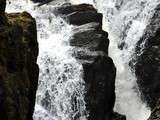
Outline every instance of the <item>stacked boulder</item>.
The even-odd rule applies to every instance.
[[[84,75],[83,78],[85,82],[85,86],[86,90],[85,99],[87,111],[89,112],[88,120],[126,120],[125,116],[123,116],[113,112],[113,108],[115,103],[115,85],[116,69],[114,64],[112,60],[108,55],[108,46],[109,44],[108,33],[102,30],[102,14],[97,12],[97,10],[91,5],[85,4],[75,5],[67,4],[63,6],[56,9],[55,12],[56,15],[60,15],[68,24],[74,25],[72,32],[73,34],[70,39],[70,44],[73,48],[73,55],[76,59],[78,62],[82,64],[83,68]]]

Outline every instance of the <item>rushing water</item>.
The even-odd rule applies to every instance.
[[[85,120],[86,111],[85,110],[85,103],[83,99],[84,89],[84,83],[82,77],[83,70],[81,65],[68,53],[72,49],[69,45],[68,40],[71,35],[71,30],[73,26],[70,26],[66,23],[60,18],[56,17],[53,13],[54,7],[59,5],[69,0],[54,1],[54,2],[48,5],[45,5],[38,8],[33,3],[28,0],[10,0],[11,4],[8,4],[7,8],[7,12],[17,12],[25,10],[29,11],[36,19],[37,23],[38,31],[39,53],[38,62],[40,69],[39,81],[39,85],[37,93],[36,104],[34,116],[34,120],[74,120],[76,117],[80,120]],[[126,115],[128,120],[147,120],[150,113],[150,111],[142,101],[141,102],[140,95],[136,84],[136,80],[133,69],[132,72],[128,64],[131,59],[134,52],[135,46],[137,42],[142,35],[144,30],[145,29],[150,17],[153,15],[154,9],[158,3],[159,0],[70,0],[73,4],[86,3],[93,4],[98,10],[98,11],[103,13],[104,18],[103,23],[103,29],[109,32],[110,46],[109,53],[117,67],[116,90],[116,98],[115,111]]]
[[[140,94],[137,87],[136,78],[132,69],[132,72],[131,69],[129,65],[129,63],[132,58],[133,52],[134,54],[136,44],[142,35],[148,23],[154,12],[154,9],[158,3],[158,0],[105,0],[107,1],[101,0],[97,0],[97,1],[96,5],[100,12],[104,13],[104,22],[103,26],[105,30],[109,31],[110,39],[111,42],[109,52],[110,50],[110,55],[114,61],[116,65],[117,69],[116,88],[116,99],[115,110],[127,116],[127,120],[147,120],[150,114],[150,110],[146,106],[146,104],[142,102],[140,98]],[[125,46],[122,48],[121,44]],[[120,46],[119,48],[116,46]]]
[[[67,25],[64,21],[59,18],[56,18],[52,12],[52,6],[43,6],[43,8],[39,8],[43,10],[41,14],[41,18],[38,19],[38,31],[40,32],[39,41],[40,47],[40,51],[38,59],[38,63],[40,68],[39,85],[37,93],[37,105],[35,110],[34,119],[35,120],[45,119],[46,120],[71,120],[77,118],[82,119],[85,112],[85,103],[83,100],[83,90],[82,67],[72,56],[68,54],[68,52],[71,48],[69,45],[67,40],[69,39],[71,30],[71,26]],[[46,112],[47,111],[46,113],[42,112],[43,108]],[[50,14],[45,14],[48,13]]]
[[[83,99],[84,89],[84,85],[82,77],[83,70],[81,65],[69,54],[72,49],[69,45],[68,40],[71,34],[71,30],[72,26],[71,26],[66,23],[60,18],[55,16],[53,13],[54,7],[60,4],[54,3],[50,5],[45,5],[40,7],[36,7],[32,2],[28,1],[14,0],[16,1],[12,1],[10,5],[8,5],[7,10],[9,12],[16,12],[26,10],[30,12],[36,19],[37,23],[38,36],[39,48],[38,64],[40,68],[39,82],[38,89],[36,97],[36,102],[35,111],[33,116],[34,120],[73,120],[77,119],[81,120],[85,120],[85,114],[86,116],[85,107],[85,103]]]
[[[103,13],[104,18],[103,21],[103,29],[109,32],[110,46],[109,50],[109,54],[114,61],[115,64],[117,68],[116,87],[116,96],[115,111],[126,115],[127,119],[128,120],[147,120],[150,114],[150,110],[143,101],[141,101],[140,97],[140,93],[137,86],[136,79],[134,72],[135,71],[130,69],[129,63],[132,59],[136,44],[142,35],[148,23],[154,12],[154,9],[159,2],[158,0],[75,0],[71,0],[73,4],[87,3],[92,4],[97,8],[99,12]]]

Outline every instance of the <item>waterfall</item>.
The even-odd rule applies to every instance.
[[[158,3],[158,0],[103,0],[97,0],[96,5],[99,11],[103,13],[104,17],[104,24],[103,28],[107,31],[109,32],[110,45],[109,52],[110,55],[114,61],[115,64],[117,68],[116,89],[116,96],[115,111],[119,111],[118,112],[126,115],[127,119],[128,120],[147,120],[150,114],[150,110],[143,101],[141,101],[140,97],[140,93],[137,86],[136,79],[134,72],[135,71],[130,69],[129,62],[134,58],[132,58],[134,53],[136,44],[139,40],[143,33],[148,23],[154,12],[154,9]]]
[[[63,4],[63,0],[60,2],[55,1],[51,4],[42,6],[38,8],[29,0],[10,0],[11,4],[8,3],[7,8],[7,12],[20,12],[25,10],[31,13],[34,18],[35,16],[37,23],[39,48],[39,52],[38,63],[40,68],[39,83],[37,94],[35,111],[34,116],[34,120],[74,120],[76,117],[80,120],[85,120],[86,118],[85,103],[83,99],[84,91],[84,82],[82,78],[83,69],[81,65],[69,54],[72,49],[69,45],[68,40],[71,34],[71,30],[73,26],[71,26],[64,22],[61,18],[57,17],[53,14],[54,7],[58,6],[59,4]],[[154,12],[154,9],[159,2],[159,0],[70,0],[73,4],[86,3],[93,4],[97,8],[99,12],[103,13],[104,18],[103,23],[103,29],[109,32],[110,46],[109,50],[109,54],[112,58],[117,68],[116,87],[116,96],[115,111],[126,115],[128,120],[146,120],[150,114],[150,110],[146,105],[140,98],[140,93],[137,86],[136,79],[134,74],[134,70],[131,70],[129,63],[133,56],[135,46],[137,42],[143,34],[145,28],[148,23]]]
[[[19,12],[25,10],[29,11],[32,15],[32,16],[36,18],[37,24],[38,37],[39,47],[39,54],[37,63],[38,63],[40,69],[38,89],[37,91],[35,111],[33,117],[34,120],[73,120],[77,119],[81,120],[85,120],[86,115],[84,97],[83,98],[84,92],[84,82],[82,78],[83,72],[82,65],[75,60],[70,53],[73,48],[69,44],[68,38],[70,39],[72,26],[69,25],[63,21],[60,17],[56,17],[53,12],[55,8],[58,4],[53,3],[50,5],[46,5],[38,7],[30,1],[15,0],[11,2],[11,4],[8,3],[7,12]]]
[[[154,12],[154,9],[159,2],[158,0],[75,0],[71,0],[72,3],[75,4],[85,3],[92,4],[97,8],[99,12],[103,13],[104,18],[103,21],[103,29],[109,33],[110,44],[109,49],[109,54],[113,60],[117,68],[116,87],[116,96],[115,111],[116,111],[127,116],[127,120],[147,120],[150,114],[150,110],[143,101],[141,101],[140,97],[140,93],[136,82],[136,78],[134,72],[129,65],[129,63],[132,59],[135,49],[136,44],[142,35],[148,23]]]
[[[38,59],[38,63],[40,68],[39,82],[37,94],[37,104],[35,109],[34,120],[46,119],[47,120],[71,120],[76,118],[83,119],[83,117],[85,109],[85,103],[83,99],[83,93],[84,89],[82,75],[82,70],[83,72],[82,66],[78,63],[76,61],[72,56],[68,53],[71,48],[67,40],[69,39],[71,30],[71,26],[67,25],[64,21],[59,18],[57,18],[53,15],[54,14],[49,12],[53,10],[53,8],[51,7],[41,14],[42,18],[43,19],[38,19],[38,23],[39,28],[38,30],[40,33],[39,40],[39,45],[40,51]],[[45,11],[45,9],[50,6],[43,6]],[[46,13],[50,13],[48,14],[46,16]],[[44,12],[44,17],[43,15]]]

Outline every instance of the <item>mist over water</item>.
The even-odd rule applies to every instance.
[[[72,27],[66,23],[60,18],[55,16],[53,13],[54,8],[66,2],[63,0],[59,1],[55,1],[47,5],[38,8],[35,4],[28,0],[12,0],[10,5],[8,2],[7,8],[7,12],[21,12],[25,10],[32,14],[32,16],[36,18],[37,24],[38,35],[39,49],[39,53],[38,62],[40,69],[39,81],[39,85],[37,93],[36,104],[34,116],[34,120],[74,120],[76,117],[80,120],[86,120],[86,116],[87,112],[85,109],[84,94],[84,82],[82,78],[83,74],[83,70],[81,64],[79,63],[69,54],[72,49],[69,45],[68,40],[72,33]],[[70,2],[74,4],[86,3],[93,4],[97,8],[99,12],[103,13],[104,18],[103,23],[103,29],[107,31],[109,34],[110,43],[109,54],[114,61],[117,68],[116,87],[116,98],[115,111],[126,115],[128,120],[146,120],[150,114],[150,110],[146,105],[140,98],[140,93],[137,86],[136,79],[133,69],[132,72],[130,66],[128,65],[133,56],[135,45],[142,35],[148,23],[154,12],[154,9],[159,2],[159,0],[71,0]]]

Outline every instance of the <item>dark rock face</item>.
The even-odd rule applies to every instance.
[[[41,5],[47,4],[53,1],[56,1],[54,0],[30,0],[34,2],[34,3],[38,3],[38,6],[43,6]]]
[[[70,24],[75,25],[72,30],[73,30],[73,35],[70,39],[70,45],[73,46],[73,55],[77,60],[77,61],[81,63],[83,67],[84,73],[83,80],[84,78],[86,90],[85,99],[87,111],[89,112],[88,120],[126,120],[125,116],[123,116],[113,112],[113,108],[115,103],[115,83],[116,69],[112,60],[108,55],[108,46],[109,44],[108,33],[102,30],[102,15],[96,11],[93,7],[93,6],[86,4],[83,4],[79,5],[61,6],[63,7],[57,9],[55,12],[61,16]]]
[[[108,54],[108,48],[109,42],[108,37],[108,33],[104,31],[100,30],[88,30],[86,31],[78,32],[74,34],[70,40],[70,45],[72,46],[83,47],[83,46],[89,50],[92,51],[102,51],[106,53],[104,54]]]
[[[71,5],[65,5],[59,8],[58,7],[56,11],[54,11],[58,14],[62,14],[61,15],[69,24],[76,25],[82,25],[88,23],[95,22],[100,24],[101,27],[102,25],[102,15],[101,13],[97,13],[97,11],[93,6],[86,4],[83,4],[79,5],[75,5],[69,6]]]
[[[102,14],[88,11],[89,12],[76,12],[68,16],[66,17],[68,18],[65,18],[69,24],[78,25],[82,25],[86,23],[95,22],[100,22],[102,19]]]
[[[138,81],[137,80],[140,90],[142,91],[143,97],[144,100],[147,101],[148,105],[153,109],[157,101],[160,96],[160,55],[160,5],[158,5],[156,9],[156,11],[147,27],[145,32],[143,36],[137,45],[136,54],[139,56],[135,56],[138,58],[136,58],[135,71]],[[145,43],[145,44],[142,43],[146,42]],[[142,48],[143,45],[143,50]]]
[[[159,99],[156,105],[152,111],[152,112],[148,120],[160,120],[160,99]]]
[[[34,2],[47,3],[55,0],[31,0]]]
[[[10,14],[6,14],[0,15],[0,119],[3,120],[32,120],[32,115],[34,110],[36,90],[37,90],[38,79],[39,69],[36,63],[37,58],[38,54],[38,48],[37,37],[36,24],[35,19],[32,18],[28,13],[24,12],[22,13]]]
[[[61,7],[57,8],[56,12],[59,14],[66,15],[76,12],[85,12],[89,11],[92,12],[97,13],[97,10],[91,5],[87,4],[73,5],[69,4],[65,4]]]
[[[6,0],[0,0],[0,14],[3,13],[4,13],[6,6]]]
[[[87,108],[90,114],[89,115],[89,120],[110,120],[112,115],[113,111],[112,112],[114,106],[115,96],[114,90],[115,88],[115,81],[114,81],[116,73],[116,70],[114,66],[113,62],[109,57],[101,56],[97,56],[93,62],[94,63],[83,63],[84,73],[84,78],[86,85],[87,92],[86,95]]]

